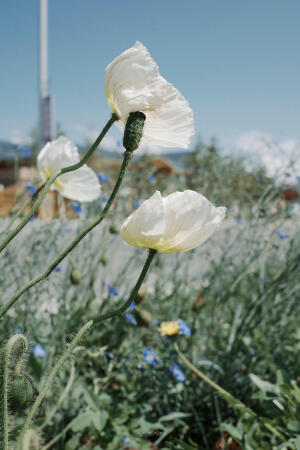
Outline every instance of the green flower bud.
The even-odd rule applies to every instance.
[[[130,113],[126,123],[123,140],[123,145],[127,151],[132,152],[138,148],[140,141],[142,137],[144,124],[146,117],[144,113],[138,111]]]
[[[10,380],[9,387],[9,406],[11,411],[14,412],[21,410],[28,406],[32,402],[33,396],[33,388],[31,383],[27,377],[23,375],[16,375],[18,376],[13,375],[12,379]]]
[[[143,309],[139,307],[136,307],[133,312],[135,318],[140,326],[149,327],[152,325],[153,318],[151,313],[147,310]]]
[[[79,270],[75,268],[74,268],[71,273],[70,279],[71,279],[72,284],[77,285],[80,283],[82,276]]]

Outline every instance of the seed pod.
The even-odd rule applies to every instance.
[[[71,279],[72,284],[77,285],[80,283],[82,276],[79,270],[75,268],[74,268],[71,273],[70,279]]]
[[[123,145],[127,151],[132,152],[138,148],[140,141],[142,137],[144,124],[146,117],[144,113],[138,111],[136,112],[132,112],[130,113],[126,123],[123,139]]]
[[[140,288],[136,296],[135,300],[134,300],[136,304],[138,304],[142,303],[145,298],[147,294],[147,289],[146,284],[143,283]]]
[[[33,396],[33,389],[32,385],[30,381],[26,376],[22,375],[16,375],[18,376],[13,375],[10,381],[9,386],[9,407],[12,412],[17,412],[15,411],[21,410],[28,406],[32,402]]]
[[[148,310],[140,308],[141,307],[136,307],[133,312],[135,318],[140,326],[149,327],[152,325],[153,318],[151,313]]]

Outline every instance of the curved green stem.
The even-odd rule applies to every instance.
[[[50,177],[44,185],[42,189],[40,194],[30,210],[25,216],[18,226],[8,235],[0,245],[0,254],[11,240],[20,232],[37,210],[42,202],[46,194],[57,177],[61,175],[75,170],[83,166],[89,158],[97,148],[105,135],[112,125],[119,118],[113,113],[110,119],[97,138],[91,147],[84,156],[79,162],[73,165],[59,170]]]
[[[186,365],[198,376],[202,379],[208,384],[216,390],[217,390],[222,397],[235,408],[241,411],[246,412],[253,417],[255,417],[260,421],[261,421],[265,428],[266,428],[273,434],[282,441],[286,440],[284,436],[270,424],[263,419],[259,416],[251,409],[244,404],[244,403],[237,399],[227,391],[220,386],[208,377],[191,363],[179,349],[178,345],[175,342],[174,346],[179,356]]]
[[[86,235],[90,231],[96,226],[102,222],[110,208],[122,182],[125,175],[128,164],[132,156],[132,153],[125,151],[123,161],[116,184],[111,194],[107,203],[100,216],[95,220],[84,228],[79,234],[63,251],[51,264],[45,271],[36,277],[29,281],[14,294],[0,309],[0,320],[8,310],[13,306],[20,296],[36,284],[47,277],[55,268],[66,256]]]
[[[35,431],[32,429],[28,429],[24,435],[21,445],[21,449],[24,450],[39,450],[40,447],[39,442],[39,438]]]
[[[145,277],[151,264],[153,259],[157,252],[156,250],[150,249],[149,248],[149,253],[147,258],[140,275],[136,283],[136,284],[131,293],[128,300],[125,302],[123,306],[113,312],[105,314],[94,319],[94,324],[104,321],[104,320],[112,318],[121,314],[127,310],[127,309],[130,305],[135,299]]]
[[[17,219],[18,217],[22,215],[25,210],[35,201],[38,195],[43,188],[44,186],[44,184],[37,189],[37,190],[25,204],[19,209],[18,209],[9,222],[0,232],[0,235],[5,233]]]
[[[8,404],[7,406],[8,394],[9,368],[11,355],[13,349],[16,344],[20,344],[20,350],[17,356],[16,363],[17,371],[20,370],[22,360],[28,346],[26,337],[22,334],[14,334],[8,341],[4,348],[1,350],[0,361],[1,366],[0,367],[0,450],[8,450]]]
[[[73,340],[68,348],[61,357],[55,365],[51,371],[44,385],[32,406],[29,412],[25,421],[17,442],[16,448],[20,448],[23,439],[30,425],[31,421],[33,417],[37,411],[42,401],[54,380],[55,377],[60,368],[62,367],[68,357],[70,356],[74,349],[80,341],[85,332],[90,329],[93,324],[93,321],[89,321],[81,328]]]

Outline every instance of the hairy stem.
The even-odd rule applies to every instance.
[[[8,404],[7,406],[8,398],[8,385],[9,377],[10,361],[12,352],[14,347],[18,344],[20,348],[17,357],[16,361],[17,371],[21,368],[21,362],[26,351],[28,346],[26,337],[22,334],[15,334],[9,339],[7,343],[1,351],[0,356],[0,450],[8,450]]]
[[[93,321],[89,321],[81,328],[73,340],[68,348],[61,357],[55,365],[51,371],[39,394],[36,399],[31,408],[28,414],[19,437],[16,448],[20,448],[23,439],[30,425],[31,421],[38,409],[43,399],[48,391],[54,380],[59,370],[63,365],[74,349],[80,341],[85,332],[90,329],[93,324]]]
[[[59,170],[50,177],[44,185],[37,199],[30,210],[25,216],[18,226],[8,235],[0,245],[0,254],[8,244],[24,227],[37,210],[42,202],[46,194],[50,188],[53,182],[61,175],[75,170],[83,166],[89,158],[97,148],[105,135],[112,125],[118,118],[113,113],[110,119],[97,138],[91,147],[84,156],[79,162],[73,165]]]
[[[260,421],[261,421],[265,428],[266,428],[279,439],[285,441],[285,437],[277,430],[271,425],[262,418],[258,416],[255,412],[244,404],[244,403],[237,399],[227,391],[208,377],[191,363],[179,349],[178,344],[174,343],[175,349],[182,360],[194,373],[202,379],[208,384],[216,390],[217,390],[220,395],[229,403],[235,408],[241,411],[246,412],[253,417],[255,417]]]
[[[28,429],[24,435],[21,445],[21,449],[24,450],[39,450],[40,448],[39,442],[39,438],[35,431],[32,429]]]
[[[121,184],[125,175],[128,164],[132,156],[132,153],[125,151],[123,161],[116,184],[113,190],[105,207],[99,217],[84,228],[79,234],[63,251],[50,265],[44,272],[29,281],[14,294],[0,309],[0,320],[4,315],[15,303],[20,297],[24,293],[32,287],[51,274],[51,273],[55,268],[88,233],[96,226],[102,222],[110,208],[113,202]]]

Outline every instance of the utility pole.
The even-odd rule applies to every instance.
[[[40,99],[40,137],[43,144],[54,139],[55,137],[54,105],[53,97],[48,92],[48,0],[39,0],[40,11],[39,44],[39,61]]]

